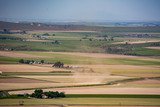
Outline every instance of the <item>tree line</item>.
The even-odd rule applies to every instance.
[[[35,92],[31,94],[31,97],[38,98],[62,98],[66,97],[65,93],[64,92],[60,92],[56,91],[55,92],[53,91],[43,92],[43,90],[41,89],[37,89],[34,91]]]

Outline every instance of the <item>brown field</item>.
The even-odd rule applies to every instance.
[[[41,106],[42,105],[34,106],[27,106],[25,105],[25,107],[60,107],[62,106],[43,106],[45,105]],[[14,107],[12,106],[0,106],[3,107]],[[24,107],[24,106],[13,106],[16,107]],[[77,106],[72,106],[75,107]],[[81,105],[80,107],[82,107]],[[148,107],[148,106],[147,105],[147,107]]]
[[[48,83],[45,81],[33,79],[21,78],[14,77],[11,77],[9,78],[0,78],[0,83]]]
[[[49,67],[43,67],[31,65],[23,64],[0,64],[0,71],[5,72],[46,72],[53,71],[53,68]]]
[[[97,84],[104,83],[115,80],[130,78],[131,77],[119,76],[113,76],[105,74],[101,75],[103,74],[95,73],[74,73],[73,75],[69,76],[21,76],[19,77],[28,78],[42,80],[57,82],[62,83],[75,83],[90,84]]]
[[[0,56],[10,57],[21,58],[40,58],[41,56],[34,55],[21,53],[20,52],[10,51],[0,51]]]
[[[105,53],[89,53],[75,52],[41,52],[44,53],[48,53],[53,54],[51,53],[55,54],[53,53],[58,54],[70,55],[81,56],[85,57],[100,58],[128,58],[135,59],[150,60],[158,60],[156,58],[152,58],[140,56],[136,56],[124,55],[111,54]]]
[[[147,84],[159,84],[160,86],[160,80],[147,79],[145,80],[138,81],[130,82],[128,83],[131,84],[144,84],[142,85]]]
[[[63,91],[67,94],[160,94],[160,89],[158,88],[118,88],[114,87],[116,88],[113,87],[113,88],[93,87],[86,87],[82,88],[78,87],[80,88],[72,88],[56,89],[47,89],[50,90],[54,90]]]
[[[65,92],[67,94],[152,94],[159,95],[160,93],[160,89],[158,88],[125,88],[109,87],[76,87],[72,88],[56,88],[44,89],[44,91],[56,91]],[[20,91],[11,91],[8,93],[13,94],[18,94],[29,93],[33,93],[34,90],[24,90]]]
[[[77,66],[87,68],[88,68],[92,69],[94,73],[100,73],[102,75],[108,75],[106,74],[111,75],[123,76],[134,77],[155,77],[160,76],[159,70],[160,70],[159,66],[149,66],[151,65],[146,66],[130,65],[74,65]],[[84,72],[82,71],[81,71],[82,73]]]
[[[160,40],[149,40],[145,41],[132,41],[120,42],[116,42],[112,44],[126,44],[124,43],[128,42],[128,44],[136,44],[147,43],[156,42],[160,42]]]
[[[150,79],[147,79],[143,80],[138,80],[130,82],[126,82],[115,84],[114,87],[129,87],[142,88],[159,88],[160,86],[160,80]]]
[[[48,83],[0,83],[0,87],[1,85],[0,90],[9,90],[22,89],[23,90],[24,89],[33,88],[37,88],[52,87],[67,86],[77,85],[77,82],[76,84],[72,83],[52,83],[46,82]],[[81,85],[81,83],[78,84]]]
[[[63,107],[61,106],[44,106],[46,105],[42,106],[38,105],[39,106],[24,106],[27,107]],[[125,107],[160,107],[158,106],[122,106]],[[123,107],[121,106],[88,106],[91,107]],[[87,106],[66,106],[69,107],[89,107]],[[3,107],[14,107],[12,106],[0,106]],[[13,106],[16,107],[25,107],[23,106]]]
[[[158,106],[122,106],[125,107],[160,107]],[[91,106],[94,107],[123,107],[121,106]],[[87,106],[68,106],[71,107],[89,107]]]

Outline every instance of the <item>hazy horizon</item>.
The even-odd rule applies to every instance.
[[[49,21],[53,22],[60,21],[79,21],[100,22],[106,21],[110,22],[115,22],[122,21],[127,22],[131,21],[136,22],[160,21],[160,16],[159,12],[160,8],[160,0],[0,0],[0,20],[4,20],[25,21]]]

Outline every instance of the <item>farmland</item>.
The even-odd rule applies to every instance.
[[[75,107],[96,106],[94,107],[103,106],[155,106],[160,106],[159,100],[160,90],[160,52],[159,48],[160,44],[160,27],[136,27],[132,28],[122,27],[111,27],[107,28],[99,27],[90,27],[78,26],[82,29],[70,29],[64,30],[62,26],[58,30],[35,28],[35,30],[29,31],[25,34],[0,34],[0,71],[2,72],[0,76],[0,91],[5,91],[12,95],[28,93],[31,94],[36,89],[42,89],[45,91],[56,91],[65,92],[67,97],[64,98],[52,99],[14,98],[5,98],[0,99],[0,106],[17,106],[20,100],[24,100],[24,105],[29,106],[35,106],[44,105],[45,107],[66,105]],[[53,67],[53,64],[60,61],[64,63],[64,67]],[[135,35],[139,35],[143,37],[138,36],[134,37]],[[25,63],[25,61],[29,61],[29,63]],[[19,61],[23,61],[23,64]]]

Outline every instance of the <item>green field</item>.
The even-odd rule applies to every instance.
[[[62,104],[69,105],[78,105],[95,106],[134,106],[132,105],[137,106],[160,106],[160,104],[159,99],[155,98],[61,98],[63,99],[59,98],[61,99],[1,99],[0,102],[0,106],[5,105],[9,106],[10,105],[14,106],[19,105],[19,101],[24,101],[24,105],[64,105]]]
[[[149,38],[140,38],[128,37],[124,37],[125,33],[117,32],[107,32],[109,33],[103,32],[57,32],[55,33],[48,33],[51,35],[46,39],[39,39],[31,36],[33,35],[17,35],[13,34],[9,35],[0,35],[0,42],[1,44],[5,44],[5,46],[0,46],[1,49],[5,48],[13,50],[24,51],[47,51],[66,52],[89,52],[108,53],[108,47],[114,48],[114,50],[110,51],[109,52],[109,53],[120,54],[138,55],[143,56],[141,55],[149,56],[153,56],[151,55],[158,56],[159,56],[160,52],[159,50],[155,50],[149,49],[144,48],[144,47],[151,46],[159,46],[159,42],[155,44],[154,43],[147,43],[128,45],[116,45],[112,43],[130,41],[130,42],[139,41],[143,41],[160,40],[159,37],[159,33],[157,36]],[[56,40],[59,41],[60,44],[56,44],[52,43]],[[6,36],[10,39],[1,39]],[[115,47],[117,48],[121,48],[124,50],[115,49]],[[124,48],[129,48],[132,50],[128,50]],[[37,35],[40,33],[32,33]],[[52,34],[55,34],[55,36],[52,36]],[[113,40],[109,40],[112,38],[113,38]],[[33,41],[36,40],[38,41]]]
[[[87,56],[71,55],[57,53],[53,53],[37,52],[26,51],[28,52],[23,51],[25,52],[20,52],[22,53],[34,55],[42,56],[42,58],[23,58],[24,59],[36,60],[39,61],[43,59],[44,60],[48,62],[52,62],[51,63],[58,61],[61,61],[65,63],[66,64],[113,64],[117,65],[115,64],[133,65],[160,65],[160,61],[156,60],[151,60],[147,59],[145,60],[141,58],[137,59],[139,58],[134,59],[132,58],[96,58],[95,56],[95,58]],[[8,57],[0,57],[1,61],[0,62],[3,63],[18,63],[19,60],[22,59],[22,58],[13,58],[14,56],[10,58]]]

